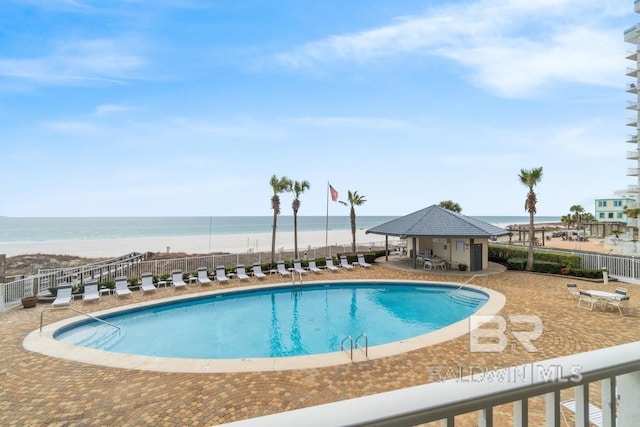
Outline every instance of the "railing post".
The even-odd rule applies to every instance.
[[[478,423],[479,427],[492,427],[493,425],[493,407],[489,407],[479,411],[479,418]]]
[[[528,427],[528,399],[523,399],[514,402],[514,427]]]
[[[546,427],[555,427],[560,426],[560,412],[559,404],[560,394],[559,390],[555,390],[557,391],[550,392],[545,395],[546,409]]]
[[[589,423],[589,384],[582,384],[575,387],[575,426],[587,426]]]
[[[637,404],[640,402],[640,371],[635,371],[630,373],[618,376],[616,379],[617,389],[617,393],[620,397],[618,403],[617,424],[612,424],[622,427],[626,427],[637,426],[640,418],[640,405]]]
[[[601,391],[603,427],[614,427],[616,418],[616,377],[613,377],[601,380]]]

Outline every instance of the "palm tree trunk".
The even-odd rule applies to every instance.
[[[356,250],[356,219],[355,210],[352,205],[350,215],[351,224],[352,242],[352,251],[355,252]]]
[[[299,258],[298,253],[298,248],[297,229],[297,210],[293,210],[294,216],[294,254],[295,254],[294,258]]]
[[[533,267],[533,262],[534,256],[533,256],[535,236],[534,213],[530,211],[529,232],[529,244],[527,261],[526,268],[527,271],[532,271]]]
[[[271,267],[272,269],[275,264],[275,258],[274,260],[275,254],[276,233],[277,223],[277,215],[274,210],[273,226],[272,227],[272,235],[271,256]]]

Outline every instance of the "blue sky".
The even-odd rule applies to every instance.
[[[634,147],[624,142],[632,129],[624,125],[628,116],[625,68],[634,65],[624,57],[633,46],[623,43],[623,30],[640,20],[633,12],[633,0],[402,0],[304,1],[284,0],[4,0],[0,6],[0,122],[2,197],[0,216],[34,216],[271,215],[269,178],[274,174],[312,183],[301,199],[300,215],[325,215],[328,180],[345,198],[347,189],[366,196],[367,202],[356,210],[359,215],[403,215],[447,199],[459,203],[466,215],[523,215],[526,190],[517,177],[522,168],[544,167],[543,181],[537,186],[539,215],[564,215],[576,203],[593,213],[595,201],[636,182],[624,173],[634,165],[625,154]],[[348,215],[348,209],[331,203],[330,215]],[[291,195],[283,194],[283,214],[290,214]]]

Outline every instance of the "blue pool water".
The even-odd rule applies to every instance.
[[[365,332],[371,346],[389,343],[432,332],[470,316],[487,301],[488,296],[481,292],[466,289],[455,291],[456,298],[450,297],[455,288],[446,286],[389,283],[355,284],[342,283],[329,285],[309,286],[294,290],[290,287],[255,291],[232,292],[228,294],[193,298],[177,302],[163,303],[140,309],[131,310],[102,317],[107,321],[120,327],[120,331],[109,325],[94,321],[73,325],[54,334],[56,339],[67,343],[115,352],[164,357],[202,358],[211,359],[281,357],[317,354],[340,351],[341,341],[348,335],[354,338]]]

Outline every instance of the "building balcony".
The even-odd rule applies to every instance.
[[[626,109],[633,110],[638,110],[638,103],[633,101],[627,101]]]
[[[233,423],[234,427],[257,427],[267,425],[303,425],[314,426],[337,425],[364,425],[399,426],[418,425],[438,421],[441,426],[452,427],[458,424],[456,417],[469,413],[475,419],[478,426],[520,426],[535,425],[529,419],[530,400],[536,400],[544,406],[545,426],[569,425],[561,411],[571,403],[576,426],[589,426],[590,412],[598,413],[602,426],[637,426],[637,398],[640,388],[640,341],[558,358],[469,375],[442,375],[442,380],[391,391],[244,420]],[[494,415],[497,406],[511,405],[512,423]],[[590,390],[599,395],[599,406],[592,404]],[[560,400],[563,389],[573,397],[569,400]]]
[[[627,171],[626,176],[638,176],[639,174],[639,169],[637,168],[628,168]]]
[[[633,150],[635,151],[628,151],[626,155],[626,159],[631,160],[638,160],[639,158],[638,150]]]
[[[629,93],[636,94],[638,93],[638,89],[636,84],[635,83],[631,83],[626,85],[626,92]]]
[[[634,67],[627,67],[626,70],[626,76],[638,78],[638,69]]]
[[[627,143],[636,144],[638,143],[638,135],[636,134],[632,134],[634,135],[629,134],[628,136],[627,134],[627,139],[626,141]]]
[[[634,3],[634,9],[636,13],[640,13],[640,0],[635,0]]]
[[[629,193],[638,193],[639,189],[640,191],[640,186],[636,184],[632,185],[628,185],[626,191]]]
[[[627,121],[626,125],[629,126],[633,127],[637,127],[638,122],[638,118],[636,117],[630,117],[626,119],[628,120]]]
[[[640,32],[640,24],[636,24],[624,30],[624,41],[630,43],[638,43]]]
[[[638,59],[638,51],[636,50],[634,51],[627,51],[627,54],[626,59],[634,61],[637,61]]]

